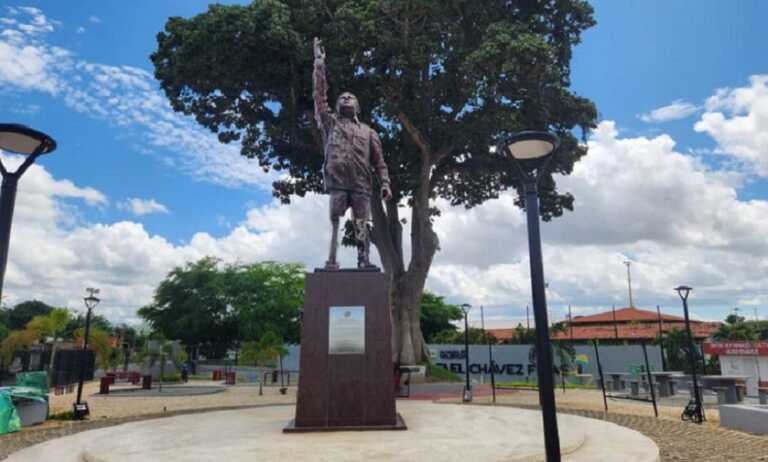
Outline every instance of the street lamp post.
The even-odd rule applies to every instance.
[[[485,328],[484,317],[484,308],[481,304],[481,325],[483,333],[486,339],[486,342],[488,346],[489,360],[490,376],[491,380],[492,396],[492,401],[495,405],[496,401],[495,378],[495,364],[493,358],[493,353],[491,340]]]
[[[41,155],[49,153],[56,149],[56,142],[49,136],[43,133],[18,124],[0,124],[0,150],[12,152],[26,156],[19,168],[14,172],[9,172],[0,160],[0,174],[2,174],[2,183],[0,195],[0,299],[2,295],[4,278],[7,265],[11,228],[18,182],[20,178],[37,158]]]
[[[675,288],[683,303],[685,323],[688,343],[688,357],[692,370],[692,378],[694,390],[694,397],[695,405],[692,416],[695,422],[700,423],[704,420],[702,405],[702,401],[698,384],[696,360],[694,354],[694,343],[690,325],[689,313],[687,301],[689,294],[692,289],[691,287],[681,285]]]
[[[463,402],[470,402],[472,398],[469,365],[469,342],[468,319],[468,314],[471,309],[471,305],[466,303],[465,303],[460,306],[464,315],[465,333],[465,373],[466,381],[463,396]]]
[[[84,337],[80,365],[80,374],[76,401],[73,406],[74,408],[74,415],[77,420],[82,420],[85,416],[89,415],[89,410],[87,402],[82,402],[82,394],[85,377],[87,351],[90,329],[91,311],[101,300],[94,295],[99,294],[99,289],[87,288],[86,291],[90,294],[84,300],[87,310]]]
[[[512,158],[523,180],[527,220],[533,305],[536,335],[538,388],[543,421],[547,462],[560,462],[561,458],[556,413],[553,372],[553,360],[548,328],[549,324],[548,320],[539,223],[538,183],[559,143],[558,139],[550,133],[538,131],[523,131],[512,136],[503,143],[500,152]]]

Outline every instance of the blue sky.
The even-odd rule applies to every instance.
[[[195,124],[168,111],[158,93],[149,56],[155,49],[155,38],[169,16],[188,17],[207,9],[208,0],[136,0],[129,2],[4,1],[0,15],[7,20],[0,28],[12,29],[25,22],[41,27],[25,35],[0,37],[0,120],[27,124],[53,135],[60,148],[39,163],[59,186],[70,180],[78,191],[51,196],[55,217],[50,230],[60,240],[46,243],[54,248],[71,245],[73,237],[103,233],[125,244],[92,242],[102,259],[97,262],[76,262],[87,267],[88,279],[117,291],[111,316],[133,321],[132,310],[148,301],[152,287],[173,264],[219,250],[230,260],[260,258],[297,259],[316,266],[321,256],[295,253],[302,247],[283,242],[285,225],[305,207],[314,213],[315,205],[296,205],[296,212],[277,210],[268,188],[270,178],[236,154],[236,147],[220,147]],[[768,73],[768,42],[763,29],[768,3],[759,1],[628,1],[593,1],[598,25],[584,34],[583,43],[575,49],[572,70],[573,89],[596,102],[602,120],[613,124],[602,128],[595,153],[619,139],[630,157],[645,149],[659,149],[662,161],[677,153],[703,185],[714,188],[735,207],[750,207],[746,215],[757,217],[743,226],[752,232],[764,225],[760,215],[768,190],[759,159],[739,151],[723,127],[706,124],[693,128],[709,114],[724,112],[726,121],[735,121],[739,112],[724,102],[705,104],[720,89],[750,89],[750,77]],[[613,257],[622,254],[637,260],[637,294],[646,306],[675,302],[657,288],[678,279],[688,274],[658,267],[672,248],[687,247],[705,263],[713,257],[705,252],[723,252],[723,260],[738,260],[740,230],[729,231],[728,239],[699,239],[697,230],[663,220],[660,227],[680,227],[689,241],[647,233],[622,243],[610,235],[602,241],[561,237],[564,227],[578,228],[578,214],[560,224],[545,225],[545,237],[552,236],[552,254],[593,250]],[[491,287],[462,289],[455,279],[489,278],[506,267],[479,251],[472,255],[448,248],[437,260],[430,286],[454,300],[485,299],[500,326],[520,318],[517,309],[526,297],[525,278]],[[612,260],[594,271],[605,272],[592,289],[556,269],[552,274],[552,309],[562,313],[571,302],[585,313],[622,302],[624,266]],[[734,283],[729,293],[713,274],[691,272],[689,276],[704,289],[700,316],[719,319],[736,303],[758,306],[768,302],[768,296],[756,283]],[[61,304],[76,303],[78,293],[52,284],[44,287],[32,283],[32,260],[19,245],[12,247],[9,289],[13,300],[45,296]],[[147,276],[142,280],[136,267],[126,275],[120,259],[135,261],[121,232],[128,232],[146,252]],[[20,66],[24,46],[39,51],[48,69],[27,72],[3,71],[2,65]],[[627,215],[625,226],[643,227],[654,215]],[[714,225],[698,214],[703,227],[719,233],[721,216]],[[94,110],[110,98],[118,100],[102,115]],[[451,215],[441,225],[446,236],[454,234]],[[60,266],[62,274],[71,274],[77,264],[68,260]],[[671,179],[663,185],[663,197],[674,197]],[[519,250],[525,235],[503,245]],[[525,255],[510,249],[510,261],[524,261]],[[627,204],[617,204],[613,214],[620,220]],[[457,223],[471,216],[457,210]],[[21,216],[21,230],[34,220]],[[169,144],[158,140],[171,129]],[[682,205],[668,202],[657,206],[674,208]],[[168,129],[157,125],[173,118]],[[576,202],[585,211],[593,204]],[[674,139],[674,150],[662,143]],[[512,288],[521,294],[505,296]],[[765,163],[766,152],[756,149]],[[656,172],[646,172],[651,183]],[[697,203],[692,196],[685,207]],[[766,264],[761,256],[754,264]]]

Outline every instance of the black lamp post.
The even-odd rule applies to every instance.
[[[469,342],[468,319],[468,314],[471,309],[471,305],[465,303],[460,306],[464,315],[465,333],[465,370],[466,382],[463,397],[463,402],[470,402],[472,398],[469,365]]]
[[[87,402],[82,402],[82,396],[83,386],[85,378],[87,351],[90,329],[91,311],[101,300],[94,295],[99,294],[99,289],[87,288],[86,291],[90,294],[84,300],[87,310],[83,346],[80,364],[80,373],[76,403],[73,404],[74,410],[74,415],[77,420],[82,420],[85,416],[89,415],[89,410]]]
[[[40,155],[49,153],[56,149],[56,142],[49,136],[43,133],[18,124],[0,124],[0,150],[7,151],[27,156],[19,168],[14,172],[9,172],[0,160],[0,174],[2,174],[2,183],[0,197],[0,297],[1,299],[5,273],[7,265],[10,234],[16,194],[19,179],[36,159]]]
[[[537,366],[539,397],[542,412],[547,462],[560,462],[561,458],[554,391],[553,366],[552,352],[548,328],[549,324],[548,320],[539,223],[538,183],[559,143],[558,138],[548,132],[536,131],[523,131],[513,135],[502,144],[499,151],[504,155],[512,158],[521,176],[524,185],[528,232],[532,294],[536,334]]]
[[[683,303],[685,323],[688,343],[688,357],[690,365],[692,369],[692,378],[694,390],[694,397],[695,407],[693,410],[693,420],[700,424],[704,419],[702,405],[702,400],[698,384],[697,369],[694,351],[695,346],[690,326],[689,311],[687,301],[690,291],[694,289],[690,287],[681,285],[675,288]]]

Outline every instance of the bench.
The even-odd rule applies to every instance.
[[[759,403],[762,405],[768,405],[768,387],[761,387],[758,389]]]

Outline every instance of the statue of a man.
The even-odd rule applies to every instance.
[[[332,235],[326,269],[334,270],[339,268],[336,258],[339,222],[349,208],[351,208],[358,251],[358,268],[376,268],[369,260],[370,239],[368,231],[368,223],[370,219],[370,204],[373,187],[373,170],[375,170],[381,184],[381,198],[388,201],[392,196],[387,166],[384,160],[380,138],[374,130],[358,120],[360,109],[357,98],[349,92],[341,93],[336,102],[335,112],[329,108],[327,98],[327,85],[325,69],[325,52],[319,39],[314,38],[314,49],[313,93],[315,108],[315,119],[321,132],[324,146],[324,186],[330,197],[330,217],[332,225]]]

